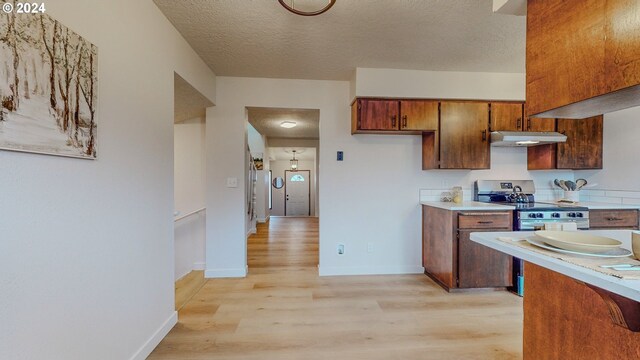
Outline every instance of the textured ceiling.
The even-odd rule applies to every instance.
[[[297,109],[275,108],[248,107],[248,122],[261,134],[268,137],[283,138],[294,138],[319,139],[319,110],[315,109]],[[296,122],[297,126],[293,128],[287,129],[280,126],[283,121],[292,121]]]
[[[182,78],[178,74],[174,73],[174,123],[178,123],[187,120],[195,118],[204,118],[206,115],[206,108],[214,105],[214,104]]]
[[[277,0],[153,0],[165,15],[217,75],[256,77],[341,80],[349,80],[355,67],[432,70],[506,72],[525,73],[525,40],[526,18],[492,13],[492,0],[337,0],[335,6],[326,13],[315,17],[304,17],[293,14],[281,7]]]

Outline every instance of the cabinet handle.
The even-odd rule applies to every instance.
[[[517,118],[517,129],[520,129],[521,128],[522,120],[521,118]]]
[[[391,118],[392,123],[392,127],[395,128],[396,126],[396,119],[397,119],[396,115],[393,115]]]
[[[492,221],[478,221],[478,224],[491,224],[494,222]]]
[[[530,130],[531,128],[531,121],[530,117],[527,121],[527,130]]]
[[[482,133],[482,141],[486,141],[487,139],[487,130],[483,130]]]
[[[407,115],[403,115],[402,118],[403,124],[402,122],[402,127],[405,128],[407,127]]]
[[[622,218],[610,217],[606,219],[609,221],[620,221],[624,220]]]

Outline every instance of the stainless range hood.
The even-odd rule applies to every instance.
[[[496,131],[491,133],[491,146],[504,147],[526,147],[533,146],[566,142],[567,136],[557,132],[535,132],[513,131]]]

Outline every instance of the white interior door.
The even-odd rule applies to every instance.
[[[285,216],[310,216],[310,170],[300,170],[298,171],[285,171]]]

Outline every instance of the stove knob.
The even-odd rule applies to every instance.
[[[584,217],[583,213],[578,212],[577,214],[576,212],[576,216],[579,218],[583,218]]]
[[[552,213],[552,217],[555,218],[560,218],[560,214],[558,213]]]
[[[575,213],[571,212],[573,213],[568,213],[567,216],[573,218],[577,217],[576,216],[576,213]]]
[[[536,218],[536,214],[534,213],[529,213],[528,216],[530,218]]]
[[[545,216],[541,213],[537,213],[536,216],[536,218],[542,218]]]

